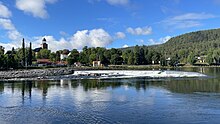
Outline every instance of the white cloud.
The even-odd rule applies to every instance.
[[[118,5],[122,6],[126,6],[129,5],[130,1],[128,0],[107,0],[105,1],[111,5],[118,6]]]
[[[12,47],[16,47],[15,48],[19,46],[19,43],[17,41],[21,40],[22,35],[18,32],[11,20],[9,19],[12,15],[9,9],[0,2],[0,29],[2,29],[6,31],[7,35],[7,37],[12,41],[8,43],[1,43],[0,41],[0,46],[6,47],[5,48],[6,51],[12,49]]]
[[[130,0],[88,0],[89,3],[91,3],[103,1],[107,2],[109,5],[116,6],[129,6],[130,4]]]
[[[51,4],[56,2],[58,0],[16,0],[16,7],[20,10],[24,11],[26,13],[31,14],[35,17],[43,18],[47,18],[48,16],[48,14],[46,10],[46,5],[47,3]]]
[[[14,40],[20,40],[21,39],[21,35],[17,30],[13,24],[10,19],[6,19],[0,18],[0,28],[1,28],[7,31],[8,37],[9,39]]]
[[[132,27],[127,28],[127,32],[133,35],[148,35],[152,34],[152,29],[153,28],[149,27],[145,26],[147,27],[143,27],[131,28]]]
[[[0,18],[0,27],[1,27],[6,30],[14,30],[15,28],[10,19],[6,19]]]
[[[71,42],[68,41],[63,38],[62,38],[58,40],[57,40],[52,36],[37,36],[39,37],[35,37],[31,39],[33,45],[33,49],[34,48],[40,47],[41,42],[42,44],[42,39],[45,38],[46,38],[48,45],[48,46],[51,51],[55,51],[59,50],[68,49],[72,50],[73,48],[71,47],[73,47],[71,43]]]
[[[0,2],[0,17],[4,18],[8,18],[12,16],[12,14],[10,10]]]
[[[112,43],[113,41],[113,39],[105,30],[101,29],[94,29],[92,30],[87,30],[79,31],[72,36],[71,41],[73,46],[75,46],[75,48],[80,49],[85,46],[96,47],[104,47]]]
[[[202,13],[187,13],[185,14],[176,16],[168,18],[162,21],[162,22],[165,26],[170,27],[175,29],[179,29],[188,28],[201,26],[203,24],[199,21],[202,20],[209,19],[217,17],[216,16],[212,14]]]
[[[165,36],[167,37],[163,37],[158,40],[150,39],[148,41],[149,46],[150,45],[154,45],[161,44],[165,43],[171,39],[171,36]]]
[[[123,39],[127,36],[122,32],[117,32],[115,35],[116,39]]]
[[[80,50],[81,49],[85,46],[94,47],[105,47],[113,42],[113,40],[112,38],[105,30],[101,29],[95,29],[91,30],[86,30],[78,31],[70,37],[66,39],[64,38],[62,38],[58,40],[56,39],[52,36],[43,36],[35,37],[32,39],[33,43],[33,48],[40,47],[40,45],[42,41],[43,38],[46,38],[48,45],[49,49],[53,51],[55,51],[65,49],[70,49],[68,50],[76,49]]]
[[[130,47],[126,44],[122,46],[124,47],[122,48],[125,48]]]

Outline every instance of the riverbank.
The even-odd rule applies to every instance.
[[[7,79],[24,78],[43,78],[49,76],[57,76],[73,74],[74,73],[74,69],[72,68],[52,68],[48,69],[38,69],[22,70],[14,70],[4,71],[0,71],[0,79]]]

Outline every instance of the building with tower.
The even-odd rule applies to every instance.
[[[43,38],[42,42],[41,47],[36,48],[33,50],[36,54],[42,49],[48,49],[48,43],[47,45],[46,41],[47,43],[46,38]]]
[[[43,38],[41,46],[42,49],[48,49],[48,43],[47,45],[46,40],[47,39]]]

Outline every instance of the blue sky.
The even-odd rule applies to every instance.
[[[50,50],[55,51],[61,49],[82,49],[82,46],[116,48],[138,45],[151,45],[164,43],[172,37],[181,34],[193,31],[210,29],[215,28],[220,28],[220,0],[9,0],[0,0],[0,45],[5,47],[7,51],[13,47],[21,47],[21,38],[25,38],[26,43],[32,42],[35,48],[39,46],[43,37],[47,38]]]

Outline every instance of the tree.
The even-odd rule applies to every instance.
[[[140,60],[140,49],[138,45],[136,45],[134,49],[134,63],[135,65],[139,65],[141,63]]]
[[[37,59],[49,59],[50,57],[50,55],[51,51],[46,49],[42,49],[38,52],[37,57]]]
[[[134,53],[132,51],[129,53],[128,60],[128,65],[133,65],[134,63]]]
[[[60,57],[61,51],[56,51],[56,54],[55,61],[60,61]]]
[[[209,52],[205,60],[210,66],[213,62],[212,53],[213,52]]]
[[[32,64],[32,58],[33,60],[32,51],[32,45],[30,41],[30,44],[28,56],[28,65],[31,66]]]
[[[23,37],[22,44],[22,66],[24,67],[26,64],[26,59],[25,46],[25,42]]]
[[[52,52],[49,57],[50,61],[55,62],[56,62],[56,53]]]
[[[118,55],[120,54],[115,54],[111,56],[111,61],[110,59],[111,64],[116,65],[121,65],[123,62],[123,58]]]
[[[77,49],[73,49],[67,59],[67,61],[69,65],[73,65],[74,63],[79,61],[79,51],[78,53]]]
[[[189,62],[192,66],[196,61],[196,59],[193,53],[190,53],[188,57],[188,64]]]
[[[131,51],[132,50],[127,50],[122,53],[122,57],[124,61],[123,62],[124,64],[128,64],[128,61],[129,55]]]
[[[4,63],[5,59],[4,52],[4,48],[2,47],[0,47],[0,69],[3,69],[5,65],[4,66],[5,61]]]

